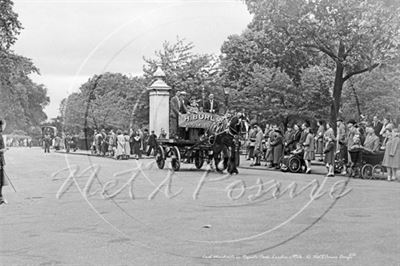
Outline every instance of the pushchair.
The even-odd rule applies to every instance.
[[[384,152],[381,151],[377,152],[371,152],[366,150],[362,148],[358,148],[349,151],[351,160],[350,166],[348,168],[347,174],[352,177],[356,177],[366,179],[379,179],[384,178],[384,174],[387,170],[381,164],[383,160],[384,156]]]

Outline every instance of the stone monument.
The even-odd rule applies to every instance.
[[[156,70],[153,75],[155,80],[147,89],[149,92],[149,127],[150,133],[153,129],[155,133],[158,137],[160,135],[161,129],[164,129],[167,134],[169,134],[169,108],[170,92],[171,88],[164,82],[165,74],[159,66],[158,66]]]

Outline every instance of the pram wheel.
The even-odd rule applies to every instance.
[[[302,164],[301,163],[300,159],[296,157],[293,157],[289,159],[289,161],[288,166],[290,171],[294,173],[298,173],[301,169]]]
[[[363,179],[371,179],[375,178],[373,176],[373,166],[370,164],[366,164],[362,167],[361,171],[361,175]]]

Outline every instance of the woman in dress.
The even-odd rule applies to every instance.
[[[315,138],[316,144],[316,154],[319,155],[319,161],[323,161],[324,147],[324,140],[325,126],[325,122],[321,120],[320,120],[317,122],[318,128]]]
[[[383,143],[386,143],[387,140],[391,134],[392,129],[393,131],[394,125],[390,116],[389,117],[385,117],[383,120],[383,125],[381,130],[379,134],[384,139]]]
[[[314,152],[315,150],[314,140],[314,136],[312,132],[311,128],[307,127],[305,129],[306,138],[305,136],[305,142],[303,143],[304,149],[304,159],[307,167],[306,174],[310,174],[311,172],[311,160],[314,160],[315,156]]]
[[[125,139],[124,135],[123,135],[121,130],[117,130],[116,145],[115,159],[119,159],[125,155],[125,148],[126,142],[125,144]]]
[[[133,151],[132,151],[134,158],[138,159],[141,158],[142,142],[141,136],[139,131],[136,131],[133,137]]]
[[[129,138],[130,136],[129,143],[129,147],[130,145],[129,149],[130,153],[128,154],[133,155],[133,138],[135,135],[135,131],[131,128],[130,127],[129,134]]]
[[[396,180],[397,169],[399,169],[400,167],[400,141],[399,130],[396,128],[391,131],[392,130],[387,130],[386,132],[388,140],[386,143],[385,150],[384,158],[382,164],[382,165],[386,167],[388,171],[388,178],[387,176],[388,181],[392,181]]]
[[[125,150],[126,158],[129,159],[131,152],[131,147],[129,142],[130,140],[130,136],[128,132],[129,131],[125,131],[124,133],[125,143]]]
[[[327,176],[329,177],[333,177],[334,175],[335,154],[336,148],[336,141],[334,133],[332,126],[333,125],[329,123],[328,122],[326,127],[327,129],[324,133],[324,141],[326,144],[324,150],[324,161],[328,170],[328,172]]]

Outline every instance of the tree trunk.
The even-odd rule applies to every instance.
[[[338,116],[340,107],[342,90],[344,82],[343,74],[344,70],[344,66],[340,63],[336,63],[336,69],[334,85],[333,90],[333,97],[331,107],[331,113],[330,120],[332,124],[332,125],[336,125],[336,123]],[[337,133],[336,126],[333,127],[336,136]]]
[[[358,120],[361,120],[361,109],[359,99],[355,88],[353,83],[350,77],[349,81],[350,79],[350,85],[352,89],[355,99],[358,112]]]

